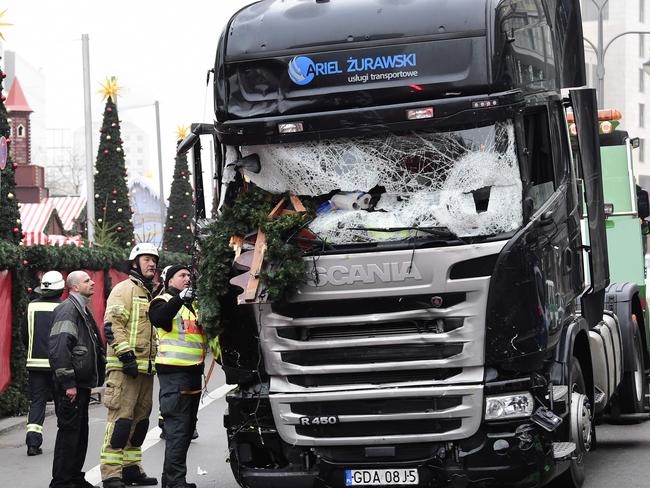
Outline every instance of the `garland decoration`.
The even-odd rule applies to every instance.
[[[203,328],[209,339],[217,337],[222,330],[221,317],[222,298],[229,292],[229,280],[239,272],[233,272],[234,251],[230,244],[233,236],[245,237],[255,233],[260,229],[267,235],[267,248],[264,260],[265,266],[261,274],[262,291],[260,295],[272,301],[283,299],[291,295],[304,280],[304,264],[302,260],[303,253],[294,242],[296,235],[313,217],[313,212],[294,213],[285,215],[269,220],[268,215],[275,206],[286,195],[273,195],[250,185],[249,190],[238,195],[232,207],[224,208],[222,215],[203,229],[200,241],[201,258],[199,263],[198,294],[198,302]]]

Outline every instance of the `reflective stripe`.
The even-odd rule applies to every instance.
[[[49,361],[48,359],[40,358],[28,358],[26,364],[27,368],[45,368],[49,369],[50,367]]]
[[[203,342],[192,342],[179,340],[167,339],[160,339],[160,345],[162,346],[164,345],[168,347],[181,347],[191,349],[198,349],[200,353],[203,350],[204,346]]]
[[[123,465],[123,454],[102,451],[100,453],[100,463],[104,464]]]
[[[145,298],[133,297],[132,302],[131,328],[130,333],[130,343],[131,347],[135,349],[137,340],[138,332],[138,325],[140,313],[140,307],[147,305],[149,301]]]
[[[123,363],[117,357],[113,356],[109,356],[107,359],[107,368],[112,369],[123,369]],[[149,359],[136,359],[138,366],[138,370],[145,373],[149,373]],[[151,361],[151,372],[155,372],[155,364]]]
[[[44,367],[49,368],[49,361],[46,366],[39,366],[35,364],[30,365],[29,361],[33,359],[34,325],[35,327],[35,314],[38,312],[52,312],[61,302],[31,302],[28,306],[28,336],[27,367]]]
[[[43,430],[43,429],[42,425],[36,424],[27,424],[26,427],[26,431],[29,432],[35,432],[41,434],[42,434]]]
[[[50,337],[57,335],[61,333],[67,333],[77,338],[78,336],[77,326],[74,322],[67,320],[63,321],[58,321],[54,323],[50,332]]]
[[[126,350],[130,349],[130,346],[128,342],[122,342],[120,343],[113,346],[113,347],[116,353],[118,354],[125,351]]]
[[[132,450],[125,450],[123,459],[125,463],[138,462],[142,460],[142,453],[140,449],[134,450],[136,449]]]

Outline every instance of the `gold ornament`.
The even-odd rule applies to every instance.
[[[0,22],[0,26],[12,26],[13,24],[5,22]],[[6,9],[1,12],[0,13],[0,18],[2,18],[6,12],[8,10]],[[0,33],[0,39],[5,40],[4,36],[3,35],[1,31]]]
[[[189,127],[185,126],[177,126],[176,133],[176,139],[177,141],[181,141],[185,139],[189,133]]]
[[[7,198],[10,200],[13,200],[14,198],[14,194],[10,192],[7,194]]]
[[[118,92],[123,88],[117,85],[116,77],[107,78],[105,83],[100,83],[102,89],[98,92],[103,95],[103,100],[106,100],[110,98],[115,103],[117,98]]]

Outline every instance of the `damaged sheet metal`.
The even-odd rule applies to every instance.
[[[263,168],[259,174],[245,173],[253,183],[265,190],[274,193],[290,192],[313,198],[318,207],[318,214],[309,228],[322,239],[335,244],[384,240],[399,240],[412,236],[412,232],[384,232],[379,229],[413,227],[443,227],[459,237],[492,235],[517,229],[522,225],[522,188],[515,148],[514,128],[511,121],[494,125],[452,132],[415,132],[366,137],[337,139],[278,145],[250,146],[242,149],[244,154],[257,153]]]

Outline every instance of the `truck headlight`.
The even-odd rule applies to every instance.
[[[494,420],[503,420],[526,417],[532,415],[534,406],[534,401],[531,393],[527,392],[520,392],[511,394],[488,396],[486,397],[485,416],[485,421]]]

